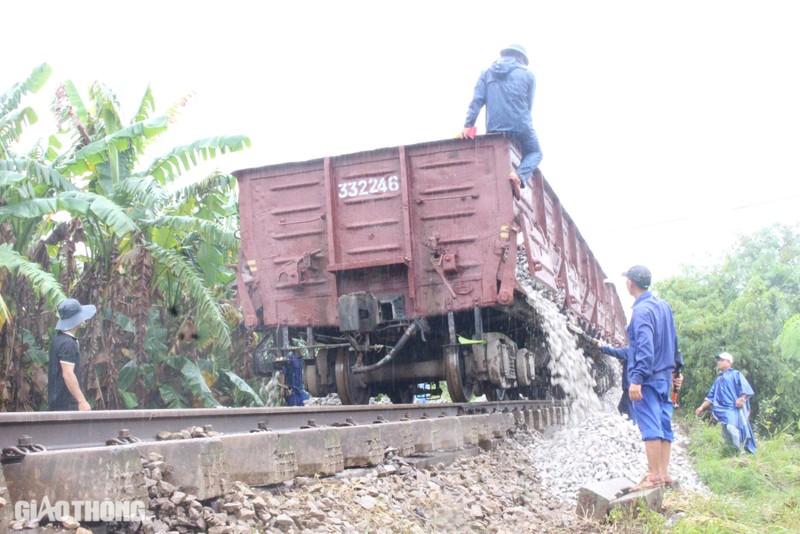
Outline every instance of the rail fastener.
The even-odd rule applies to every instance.
[[[116,438],[112,438],[106,441],[106,446],[111,446],[124,445],[142,442],[139,438],[131,435],[129,429],[125,428],[120,430],[118,435]]]
[[[46,451],[46,448],[42,445],[33,443],[32,437],[28,435],[19,436],[17,446],[3,448],[2,453],[0,456],[0,463],[3,464],[19,462],[29,453]]]

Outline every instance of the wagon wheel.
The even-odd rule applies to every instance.
[[[321,393],[317,371],[317,366],[314,364],[306,364],[303,370],[303,375],[306,387],[309,393],[313,397],[320,397],[324,395]]]
[[[351,369],[356,363],[357,357],[356,353],[346,350],[340,350],[337,354],[335,368],[335,377],[337,392],[342,403],[346,405],[359,404],[364,405],[369,403],[370,397],[370,389],[368,384],[364,380],[364,375],[354,374]]]
[[[445,377],[449,394],[453,402],[469,402],[472,398],[475,385],[474,380],[467,375],[464,359],[459,356],[459,352],[457,347],[445,347],[444,366]]]
[[[399,386],[395,389],[389,392],[389,398],[393,404],[409,404],[413,403],[415,390],[416,390],[416,385],[412,384],[413,385]]]

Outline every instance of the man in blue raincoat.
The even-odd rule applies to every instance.
[[[516,172],[512,172],[509,177],[515,197],[519,199],[519,188],[525,186],[542,159],[542,154],[537,136],[532,124],[532,108],[535,90],[535,78],[527,67],[529,62],[525,49],[521,45],[515,44],[501,50],[499,59],[481,74],[474,90],[473,98],[469,106],[461,137],[474,137],[474,126],[482,106],[486,105],[486,133],[502,132],[506,134],[522,150],[522,158]]]
[[[293,351],[288,354],[288,362],[284,370],[287,385],[289,389],[289,394],[285,400],[287,406],[303,406],[305,401],[309,399],[309,394],[303,389],[303,360]]]
[[[720,373],[708,393],[703,403],[695,412],[698,417],[711,405],[713,415],[719,422],[722,428],[723,437],[729,445],[736,448],[741,452],[745,450],[753,454],[756,449],[755,438],[749,420],[750,407],[749,399],[754,395],[754,391],[742,373],[732,368],[733,362],[733,356],[725,351],[717,356],[717,367]]]

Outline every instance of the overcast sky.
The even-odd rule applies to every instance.
[[[161,111],[189,92],[195,93],[166,146],[220,134],[246,134],[254,144],[245,153],[216,160],[223,171],[453,137],[460,131],[476,79],[506,45],[517,42],[526,46],[537,85],[533,117],[545,157],[540,167],[610,277],[624,292],[619,273],[636,262],[650,266],[656,281],[679,273],[681,264],[705,264],[718,260],[740,232],[749,233],[776,222],[797,223],[800,197],[800,68],[800,21],[792,2],[682,1],[661,2],[623,1],[347,2],[138,1],[128,4],[104,1],[49,2],[26,0],[4,6],[4,52],[0,70],[0,91],[23,78],[39,63],[48,62],[55,71],[41,97],[48,104],[59,80],[72,79],[83,89],[95,78],[115,89],[127,113],[133,112],[149,82]]]

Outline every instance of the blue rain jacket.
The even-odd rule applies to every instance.
[[[740,433],[740,441],[745,444],[745,448],[751,453],[755,452],[756,446],[754,435],[749,420],[750,407],[749,398],[753,395],[754,391],[744,376],[737,370],[730,368],[718,376],[705,399],[712,403],[712,412],[716,419],[721,423],[726,425],[731,424],[737,427]],[[748,395],[748,399],[742,409],[738,409],[735,404],[737,399],[744,394]]]
[[[623,390],[623,394],[627,394],[629,387],[628,379],[626,370],[630,352],[630,347],[628,346],[617,348],[609,346],[601,346],[601,352],[620,360],[623,362],[623,374],[622,378],[623,382],[622,386]]]
[[[486,132],[527,132],[532,129],[532,118],[531,113],[535,90],[535,78],[523,63],[513,57],[501,57],[488,69],[482,73],[476,85],[472,101],[469,107],[464,127],[473,127],[481,109],[486,104]]]
[[[600,351],[622,361],[623,365],[622,374],[622,394],[618,406],[618,411],[622,414],[628,415],[629,419],[634,420],[634,415],[631,409],[629,394],[629,385],[627,371],[627,361],[629,357],[630,347],[628,346],[617,348],[609,346],[603,346]]]
[[[676,329],[672,311],[668,303],[648,291],[639,296],[634,302],[632,315],[627,331],[630,348],[627,367],[629,383],[639,385],[659,380],[670,380],[676,361],[683,358],[679,355]]]
[[[284,370],[286,378],[286,383],[290,390],[290,394],[286,399],[287,406],[303,406],[305,401],[310,397],[303,388],[303,361],[295,352],[290,352],[288,356],[288,364]]]

